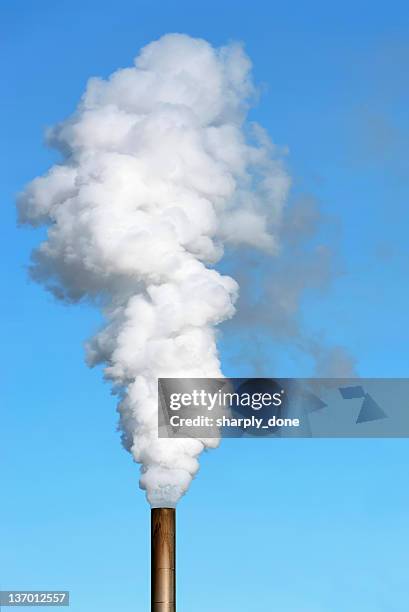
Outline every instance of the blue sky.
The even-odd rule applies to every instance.
[[[129,65],[141,46],[167,32],[177,31],[205,38],[217,46],[231,40],[241,40],[253,62],[261,97],[250,117],[266,126],[275,143],[289,148],[287,164],[294,181],[294,194],[306,194],[319,202],[325,222],[317,239],[333,247],[339,273],[324,291],[306,291],[300,317],[307,332],[348,348],[362,376],[408,376],[408,367],[408,179],[409,9],[399,1],[376,7],[368,2],[323,3],[221,2],[44,1],[3,0],[1,10],[1,159],[4,175],[0,187],[2,206],[1,274],[4,282],[0,303],[2,317],[1,504],[0,588],[70,589],[74,611],[146,610],[149,591],[149,509],[137,485],[137,469],[120,445],[116,424],[115,401],[98,370],[89,371],[83,361],[83,342],[98,327],[98,315],[86,306],[65,308],[28,281],[24,267],[40,233],[16,229],[14,197],[27,181],[47,170],[55,155],[42,144],[44,129],[73,111],[89,75],[106,76],[116,68]],[[180,610],[276,610],[291,612],[402,612],[407,602],[407,461],[407,440],[227,440],[221,448],[202,457],[200,474],[178,508],[178,597]],[[307,375],[311,364],[306,357],[294,355],[266,334],[261,353],[272,375]],[[225,374],[244,375],[247,363],[232,359],[238,344],[233,332],[227,328],[220,341]]]

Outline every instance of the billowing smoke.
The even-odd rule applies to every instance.
[[[62,162],[53,166],[45,176],[34,179],[18,200],[20,222],[47,226],[47,238],[32,254],[31,276],[64,301],[91,300],[102,309],[106,325],[87,345],[88,364],[105,364],[105,375],[119,395],[119,413],[124,445],[141,465],[140,484],[152,506],[174,506],[198,471],[198,456],[205,447],[217,445],[217,440],[157,439],[157,377],[213,377],[222,376],[216,345],[216,325],[233,316],[238,287],[234,280],[210,267],[222,257],[224,242],[260,247],[272,254],[277,248],[276,237],[289,180],[262,128],[245,124],[246,112],[254,92],[249,73],[251,64],[239,44],[215,49],[205,41],[171,33],[143,48],[131,67],[114,72],[107,80],[92,77],[74,115],[48,132],[48,140],[63,156]]]

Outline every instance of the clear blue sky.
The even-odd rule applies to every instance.
[[[138,470],[121,447],[116,429],[115,401],[97,371],[88,371],[83,360],[83,342],[98,326],[98,315],[85,306],[68,308],[55,303],[42,289],[28,282],[24,268],[40,234],[15,228],[14,196],[27,181],[45,171],[55,156],[42,145],[44,129],[72,112],[90,75],[103,75],[130,64],[141,45],[173,30],[205,38],[217,46],[231,39],[242,41],[254,64],[254,74],[263,94],[251,117],[263,124],[277,143],[289,147],[288,165],[298,191],[315,197],[329,219],[327,240],[334,242],[342,273],[323,294],[311,292],[304,299],[302,316],[308,329],[348,348],[363,376],[408,376],[409,306],[408,276],[409,116],[409,10],[405,3],[329,2],[185,1],[3,0],[0,11],[2,92],[1,97],[1,267],[3,287],[0,298],[2,328],[1,389],[0,587],[6,589],[70,589],[74,612],[142,611],[149,608],[149,509],[137,486]],[[202,470],[178,510],[178,598],[180,610],[314,612],[403,612],[407,610],[408,504],[407,468],[409,445],[406,440],[226,440],[221,448],[202,457]],[[237,340],[227,331],[221,343],[225,374],[238,374],[231,357]],[[277,364],[277,347],[266,337],[263,358]],[[279,374],[307,374],[302,361]]]

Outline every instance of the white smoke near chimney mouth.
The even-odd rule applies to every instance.
[[[159,439],[157,425],[157,377],[222,377],[216,343],[216,325],[234,315],[238,283],[210,267],[223,256],[223,243],[252,245],[274,253],[281,214],[290,181],[266,133],[256,126],[250,138],[245,122],[249,101],[255,93],[250,76],[250,62],[240,45],[233,44],[217,49],[203,40],[172,33],[144,47],[131,67],[116,71],[106,80],[92,77],[74,115],[50,131],[48,141],[63,153],[63,162],[53,166],[47,174],[32,181],[18,200],[20,222],[47,226],[47,238],[33,253],[31,275],[59,298],[67,301],[92,300],[102,309],[107,325],[87,344],[87,360],[90,365],[105,363],[105,374],[121,397],[118,407],[124,444],[141,466],[140,484],[152,506],[174,506],[187,489],[198,468],[198,457],[204,448],[217,446],[219,440]]]

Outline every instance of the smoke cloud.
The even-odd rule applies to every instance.
[[[60,299],[71,302],[90,299],[102,310],[106,324],[87,344],[88,364],[105,364],[104,371],[120,398],[118,408],[124,445],[141,465],[140,484],[152,506],[173,506],[185,492],[198,469],[198,456],[204,448],[217,445],[217,440],[157,439],[157,377],[217,377],[222,375],[216,345],[216,326],[234,315],[238,284],[211,267],[222,257],[224,244],[255,246],[273,255],[278,249],[277,234],[290,181],[274,148],[261,127],[246,125],[246,113],[254,92],[250,76],[250,60],[236,43],[216,50],[205,41],[171,33],[143,48],[131,67],[115,71],[107,80],[92,77],[74,115],[49,131],[48,140],[63,156],[62,162],[53,166],[45,176],[34,179],[17,201],[21,223],[47,226],[47,237],[32,254],[31,276]]]
[[[233,275],[240,287],[240,295],[237,305],[237,315],[223,325],[225,331],[235,338],[235,354],[231,357],[238,367],[245,367],[246,375],[269,377],[273,368],[276,376],[288,376],[288,364],[283,353],[288,348],[291,352],[291,368],[301,356],[307,356],[311,364],[312,374],[320,378],[350,377],[357,376],[355,359],[344,346],[330,344],[322,330],[311,332],[303,318],[303,298],[309,294],[321,296],[328,292],[334,280],[345,273],[336,253],[336,237],[330,234],[339,233],[339,224],[336,218],[327,217],[322,211],[316,197],[302,195],[287,200],[280,227],[280,256],[272,258],[269,253],[258,253],[243,247],[238,255],[234,251],[227,253],[223,263],[224,270]],[[273,364],[272,346],[280,346],[279,361]],[[326,239],[330,236],[331,247],[320,240],[323,226]],[[306,376],[303,366],[301,372],[293,375]]]

